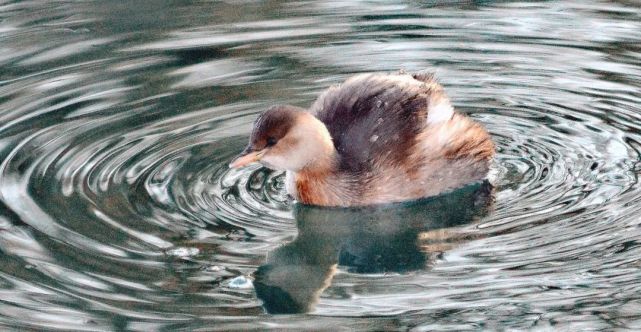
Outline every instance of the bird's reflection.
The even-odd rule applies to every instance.
[[[461,240],[447,228],[469,223],[487,214],[493,203],[493,188],[488,182],[460,188],[453,192],[411,203],[355,208],[325,208],[302,205],[295,205],[294,214],[299,232],[295,240],[269,253],[266,263],[256,270],[254,284],[257,296],[262,300],[267,313],[298,313],[312,311],[322,292],[329,286],[338,265],[343,269],[355,273],[365,273],[406,272],[428,268],[432,257],[450,248]]]

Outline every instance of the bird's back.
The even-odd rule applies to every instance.
[[[429,74],[366,74],[354,76],[339,86],[330,88],[317,99],[309,110],[326,125],[339,155],[339,168],[343,171],[354,173],[370,172],[376,164],[386,163],[391,164],[404,162],[417,142],[417,137],[428,125],[428,118],[452,117],[451,107],[441,88]],[[429,114],[439,112],[448,114]],[[442,104],[446,107],[434,107]]]

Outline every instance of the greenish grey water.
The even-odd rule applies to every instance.
[[[213,1],[161,2],[142,1],[0,1],[0,326],[2,330],[170,331],[181,330],[505,330],[576,330],[641,329],[641,279],[639,153],[641,146],[641,8],[633,1],[569,1],[523,2],[459,1],[436,5],[429,1]],[[497,144],[498,154],[493,174],[494,189],[478,185],[420,202],[364,209],[321,209],[290,204],[284,191],[282,174],[255,167],[239,171],[227,169],[228,162],[243,146],[255,116],[271,104],[309,105],[320,91],[356,72],[418,70],[433,68],[458,109],[486,125]]]

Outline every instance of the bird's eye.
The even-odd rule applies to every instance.
[[[276,144],[277,142],[277,140],[273,137],[269,137],[267,140],[266,146],[269,147],[270,147]]]

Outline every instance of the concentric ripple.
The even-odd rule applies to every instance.
[[[0,325],[3,330],[191,330],[336,329],[401,330],[542,329],[595,330],[641,327],[640,171],[641,129],[641,9],[626,1],[587,4],[569,1],[534,3],[420,5],[406,2],[223,2],[155,5],[49,1],[0,3]],[[458,110],[486,125],[499,150],[491,177],[494,187],[492,205],[465,190],[422,202],[360,210],[315,209],[293,205],[284,189],[284,175],[257,166],[233,171],[226,165],[243,147],[256,114],[273,104],[309,105],[322,90],[356,72],[401,70],[411,71],[434,68]],[[276,312],[293,312],[297,315],[270,315]]]

